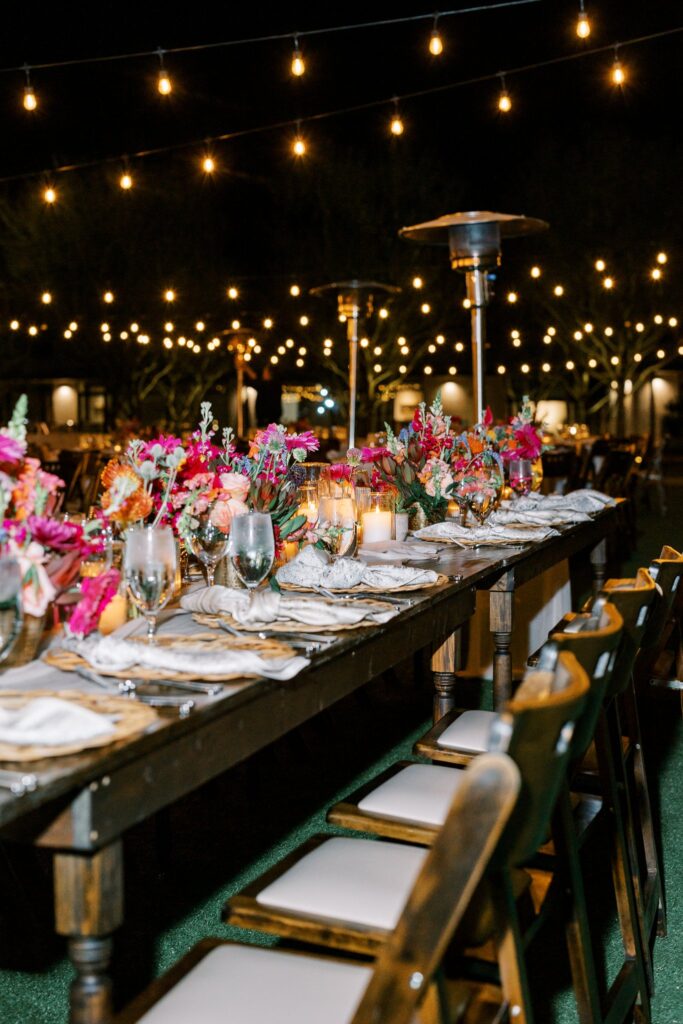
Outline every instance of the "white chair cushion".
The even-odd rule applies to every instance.
[[[352,1017],[372,974],[371,968],[255,947],[226,945],[215,948],[151,1009],[140,1020],[140,1024],[273,1024],[346,1024]]]
[[[457,769],[431,765],[416,764],[404,768],[371,792],[359,802],[358,807],[364,813],[372,816],[438,827],[444,823],[454,796],[465,774]]]
[[[437,745],[446,748],[471,753],[479,753],[487,751],[491,726],[496,716],[493,711],[466,711],[455,720],[442,734],[437,741]]]
[[[259,904],[315,918],[391,930],[395,927],[427,854],[427,849],[371,840],[342,837],[329,839],[306,855],[281,876],[261,891],[256,898]]]

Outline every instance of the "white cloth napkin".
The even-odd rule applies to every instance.
[[[291,625],[293,629],[309,626],[326,626],[333,630],[336,626],[353,625],[363,622],[372,623],[383,623],[397,615],[397,608],[379,610],[361,601],[331,602],[321,598],[312,598],[291,594],[279,594],[272,590],[259,591],[251,595],[244,590],[215,586],[184,595],[181,599],[181,605],[185,610],[210,614],[229,613],[239,624],[266,628],[276,622]]]
[[[431,560],[436,557],[441,549],[436,545],[431,545],[423,541],[409,540],[411,541],[381,541],[365,544],[359,549],[358,554],[363,559],[377,560],[397,562],[402,560],[421,561]]]
[[[106,717],[69,701],[51,697],[40,697],[29,701],[20,709],[10,710],[0,707],[0,742],[16,745],[31,745],[60,746],[83,742],[97,737],[111,735],[114,731],[114,726]]]
[[[308,659],[298,656],[264,658],[255,651],[234,649],[208,652],[200,640],[195,646],[187,646],[180,649],[132,641],[114,634],[104,637],[94,634],[83,640],[68,639],[64,645],[79,654],[96,670],[107,668],[116,671],[125,671],[136,666],[153,667],[163,671],[188,673],[197,677],[230,675],[263,676],[279,680],[291,679],[310,663]],[[213,588],[223,590],[228,588]]]
[[[589,513],[599,512],[616,504],[615,500],[609,496],[591,489],[575,490],[567,494],[554,494],[544,495],[533,492],[515,502],[515,507],[521,511],[538,511],[542,510],[571,511]]]
[[[396,565],[368,565],[360,559],[342,558],[331,562],[327,553],[312,546],[307,546],[294,559],[279,569],[276,575],[277,583],[306,587],[322,587],[335,590],[350,589],[361,584],[375,588],[389,591],[403,587],[423,584],[430,585],[437,582],[438,574],[434,571]]]
[[[590,520],[590,515],[586,512],[575,510],[553,502],[553,507],[538,504],[529,508],[520,509],[515,502],[505,502],[503,506],[494,512],[488,521],[498,526],[509,525],[515,523],[543,525],[561,525],[572,524]]]
[[[448,521],[430,525],[417,532],[416,536],[423,536],[428,540],[445,540],[465,547],[476,546],[480,544],[493,545],[516,544],[541,541],[557,535],[557,531],[549,527],[535,525],[520,527],[502,525],[498,526],[487,523],[483,526],[473,527],[463,527],[453,522]]]

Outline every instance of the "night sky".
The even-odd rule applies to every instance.
[[[551,223],[550,233],[506,246],[502,280],[512,287],[533,259],[571,265],[603,253],[616,259],[648,261],[660,247],[670,252],[669,280],[680,274],[682,148],[680,129],[683,33],[619,51],[629,79],[621,91],[608,82],[612,52],[506,78],[514,109],[506,116],[497,111],[498,82],[471,85],[400,103],[406,131],[398,140],[388,135],[391,97],[513,68],[675,27],[683,21],[678,0],[587,0],[593,34],[584,44],[575,35],[578,0],[541,0],[528,6],[442,18],[445,52],[437,59],[427,53],[431,20],[302,39],[308,73],[299,81],[290,75],[292,39],[166,56],[175,89],[169,98],[156,92],[158,60],[154,57],[32,72],[40,109],[29,116],[20,105],[24,79],[20,70],[0,76],[0,112],[4,125],[0,178],[42,171],[64,164],[118,158],[88,170],[51,177],[60,193],[60,210],[40,210],[45,176],[0,185],[0,204],[36,220],[34,252],[3,272],[0,298],[5,316],[24,314],[44,286],[59,292],[64,316],[90,315],[87,297],[109,287],[126,296],[133,316],[170,281],[202,316],[225,301],[225,284],[238,280],[253,311],[279,302],[294,278],[305,288],[355,273],[394,280],[416,268],[434,268],[450,292],[444,252],[414,249],[396,236],[400,226],[459,209],[493,209],[539,216]],[[152,3],[16,4],[4,11],[0,66],[190,45],[426,12],[420,4],[289,4],[261,14],[255,5],[185,5],[179,10]],[[292,127],[211,145],[220,172],[207,182],[199,170],[203,139],[379,99],[388,101],[379,107],[302,126],[310,150],[302,161],[291,156]],[[125,195],[117,185],[126,153],[197,141],[172,153],[129,162],[136,188]],[[8,262],[7,233],[0,231],[0,255]],[[67,232],[65,215],[82,219]]]

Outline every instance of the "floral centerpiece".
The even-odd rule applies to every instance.
[[[252,509],[269,513],[272,517],[277,553],[286,539],[292,539],[306,527],[306,517],[298,513],[296,487],[289,474],[291,462],[304,462],[309,452],[317,450],[318,442],[312,433],[290,434],[283,425],[272,424],[255,435],[247,455],[237,453],[231,428],[224,428],[217,444],[211,403],[203,402],[199,426],[187,441],[171,436],[162,436],[149,442],[132,441],[123,457],[109,462],[103,474],[105,489],[101,506],[111,519],[125,527],[141,521],[149,521],[156,525],[171,525],[180,539],[187,543],[201,516],[207,515],[221,532],[229,535],[232,518]]]
[[[97,520],[85,525],[55,519],[64,482],[56,476],[43,470],[39,459],[28,456],[26,434],[27,399],[23,394],[17,402],[9,423],[0,430],[0,555],[17,559],[21,577],[21,601],[24,614],[40,622],[41,630],[35,629],[37,644],[48,606],[77,581],[83,559],[103,551],[105,543],[101,525]],[[115,592],[119,577],[114,569],[97,578],[83,582],[80,600],[74,610],[77,628],[85,633],[95,628],[99,615]]]
[[[438,396],[429,408],[423,402],[417,407],[411,424],[396,435],[389,425],[385,424],[386,444],[381,447],[361,449],[360,463],[371,463],[376,471],[372,486],[381,485],[395,487],[397,494],[396,510],[399,512],[418,507],[428,523],[444,519],[448,504],[448,491],[453,482],[450,461],[454,440],[451,428],[451,417],[444,415],[441,400]]]

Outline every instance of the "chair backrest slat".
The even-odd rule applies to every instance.
[[[467,770],[453,802],[448,817],[428,855],[396,928],[383,947],[367,989],[352,1020],[352,1024],[376,1024],[390,1021],[394,1024],[410,1024],[416,1009],[442,959],[447,946],[463,916],[497,846],[513,811],[520,789],[520,774],[513,761],[504,754],[485,754],[475,760]]]
[[[611,579],[606,582],[600,594],[616,607],[623,620],[623,632],[612,674],[608,696],[623,692],[629,684],[636,656],[648,628],[652,609],[660,599],[655,581],[648,570],[641,568],[633,579]]]
[[[520,797],[494,859],[496,864],[517,865],[529,859],[545,839],[548,823],[569,763],[575,726],[583,712],[589,689],[588,676],[572,653],[560,651],[554,648],[554,666],[551,672],[532,670],[528,671],[514,698],[494,723],[490,732],[489,750],[507,752],[519,767],[522,779]]]
[[[643,649],[651,648],[657,646],[670,616],[672,608],[683,574],[683,555],[671,547],[664,547],[658,559],[653,560],[649,568],[650,575],[655,579],[660,593],[660,599],[654,603],[641,645]]]

